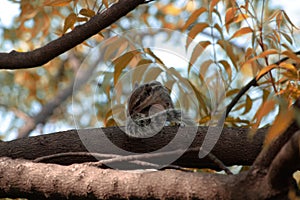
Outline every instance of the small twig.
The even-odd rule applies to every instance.
[[[247,85],[243,87],[240,91],[234,98],[227,107],[225,116],[226,118],[232,109],[243,95],[250,89],[250,87],[254,86],[258,86],[257,81],[258,83],[257,77],[254,77]],[[274,63],[274,65],[278,65],[283,62],[289,59],[289,57],[285,57]],[[299,55],[300,53],[300,51],[296,51],[298,52],[293,52],[294,54]],[[260,78],[263,77],[262,75]]]
[[[221,169],[224,170],[225,173],[229,175],[232,175],[233,174],[225,165],[222,161],[217,158],[214,154],[210,152],[207,152],[202,148],[199,150],[202,151],[206,154],[207,154],[207,157]]]

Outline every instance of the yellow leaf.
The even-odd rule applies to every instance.
[[[188,48],[188,47],[192,41],[196,36],[198,34],[203,31],[203,30],[209,26],[207,23],[199,23],[194,26],[193,27],[188,34],[187,42],[186,44],[186,48]]]
[[[238,16],[233,19],[233,22],[237,23],[246,19],[249,17],[247,14],[238,14]]]
[[[273,69],[277,67],[277,65],[273,64],[274,65],[270,65],[263,68],[256,77],[257,82],[262,76],[263,76],[267,73],[271,71]]]
[[[244,27],[242,28],[234,33],[234,34],[230,39],[242,36],[243,35],[254,31],[249,27]]]
[[[300,58],[295,54],[291,51],[287,50],[282,53],[283,54],[289,57],[289,58],[294,60],[298,63],[300,63]]]
[[[294,119],[294,114],[293,110],[289,109],[291,110],[284,110],[280,112],[279,113],[276,118],[273,124],[268,131],[264,143],[264,145],[268,145],[275,139],[285,131],[293,121]]]
[[[76,14],[75,13],[71,13],[71,15],[70,13],[66,19],[65,18],[63,33],[65,33],[68,29],[73,27],[76,22],[77,18]]]
[[[182,11],[182,10],[176,7],[172,4],[169,4],[162,9],[165,14],[176,16],[180,14]]]
[[[84,16],[88,17],[92,17],[95,16],[95,11],[88,9],[81,9],[79,13]]]
[[[182,29],[182,31],[186,30],[191,24],[195,22],[200,15],[206,11],[207,11],[206,8],[202,7],[194,11],[190,17],[189,18],[184,25]]]
[[[293,65],[289,63],[284,62],[279,64],[280,67],[290,71],[292,71],[296,73],[297,73],[297,70],[294,65]]]
[[[44,6],[65,6],[69,4],[72,0],[45,0],[44,2]]]
[[[210,116],[206,116],[202,118],[197,122],[200,124],[204,124],[210,121],[211,120],[211,116],[209,115]]]

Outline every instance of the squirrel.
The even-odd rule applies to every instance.
[[[189,125],[191,126],[196,124],[190,118],[186,116],[179,110],[174,108],[174,105],[171,99],[168,88],[167,88],[157,81],[151,81],[151,82],[136,86],[128,99],[127,112],[126,129],[125,131],[128,136],[133,137],[140,137],[144,138],[153,136],[161,130],[166,124],[185,125]]]

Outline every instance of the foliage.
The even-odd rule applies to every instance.
[[[141,6],[119,21],[69,52],[58,57],[42,67],[28,70],[2,71],[0,75],[2,80],[1,97],[1,110],[9,124],[6,133],[15,132],[25,124],[28,117],[36,115],[39,111],[50,99],[55,98],[58,92],[72,83],[78,73],[80,64],[90,49],[103,41],[104,61],[110,66],[109,70],[96,72],[97,81],[84,86],[73,98],[73,111],[71,105],[71,97],[56,110],[43,130],[49,132],[51,125],[59,129],[59,122],[62,127],[73,127],[73,116],[78,119],[78,127],[86,127],[102,125],[108,126],[115,125],[116,121],[112,114],[116,113],[121,121],[125,119],[124,102],[135,82],[148,82],[149,77],[156,78],[167,71],[170,77],[162,76],[161,81],[180,97],[175,100],[175,105],[180,105],[195,118],[200,125],[209,125],[213,119],[212,111],[218,116],[222,114],[229,103],[252,78],[256,78],[260,86],[247,92],[236,105],[225,121],[226,126],[243,126],[257,128],[262,125],[271,124],[275,120],[278,125],[291,120],[284,117],[288,109],[299,95],[299,75],[298,68],[300,61],[295,52],[297,44],[294,38],[299,34],[298,30],[284,10],[274,10],[268,1],[233,1],[229,0],[175,1],[164,0]],[[22,51],[32,50],[46,44],[50,41],[71,31],[77,26],[83,24],[95,15],[111,7],[117,1],[111,0],[47,0],[43,1],[20,1],[20,15],[15,19],[15,23],[12,27],[5,29],[3,36],[7,43],[11,42],[15,49]],[[144,39],[160,37],[160,32],[145,33],[138,43],[133,37],[115,34],[139,27],[154,27],[171,29],[163,41],[174,46],[180,41],[176,41],[176,30],[188,36],[184,42],[185,51],[190,53],[185,66],[168,66],[167,60],[145,44]],[[135,76],[141,78],[131,80],[118,89],[117,84],[125,73],[141,65],[148,66],[147,70],[134,70]],[[194,112],[190,110],[191,103],[184,104],[179,100],[185,95],[189,85],[199,106]],[[212,92],[211,87],[218,88],[218,84],[223,84],[225,93],[221,95],[217,89]],[[278,109],[278,102],[287,102],[284,109]],[[91,104],[97,117],[92,117],[89,108]],[[92,97],[96,89],[99,100],[94,101]],[[118,98],[114,98],[114,93],[119,93]],[[277,135],[274,131],[271,139]],[[286,57],[285,61],[277,62]],[[111,102],[115,105],[111,109]],[[86,65],[92,65],[87,61]],[[275,119],[274,114],[278,115]]]

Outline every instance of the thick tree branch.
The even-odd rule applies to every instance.
[[[96,34],[133,10],[139,5],[144,3],[146,0],[119,0],[119,1],[103,12],[91,18],[89,21],[82,25],[77,26],[74,30],[53,41],[42,47],[32,51],[28,52],[21,52],[13,51],[9,53],[0,53],[0,69],[16,69],[37,67],[42,65],[48,62],[52,59],[56,57],[69,50],[77,45],[82,43],[87,39]]]
[[[18,139],[13,141],[0,143],[0,156],[6,156],[14,158],[22,158],[32,160],[44,156],[67,152],[87,152],[76,130],[72,130],[53,134]],[[229,166],[237,164],[247,165],[251,165],[261,150],[264,138],[267,128],[259,129],[253,141],[247,137],[248,129],[242,128],[224,128],[219,140],[213,150],[212,153],[226,165]],[[93,143],[88,147],[97,149],[97,153],[109,154],[113,153],[98,145],[106,138],[107,138],[120,148],[132,152],[152,152],[163,147],[170,142],[170,138],[175,138],[177,127],[165,127],[159,134],[152,138],[142,139],[129,138],[117,127],[111,127],[109,128],[95,129],[79,130],[81,135],[93,138]],[[196,135],[190,148],[199,149],[184,153],[173,165],[185,167],[208,168],[219,168],[209,159],[205,158],[200,160],[198,154],[204,138],[207,132],[207,127],[199,127]],[[96,161],[94,157],[71,156],[69,157],[63,157],[44,160],[44,162],[49,162],[63,164],[67,164]],[[101,131],[105,132],[99,137]],[[103,157],[101,160],[107,158]]]
[[[16,198],[23,197],[33,199],[116,199],[130,199],[134,198],[145,199],[149,198],[154,199],[184,199],[188,198],[205,199],[215,199],[219,197],[226,197],[230,198],[226,191],[229,183],[233,183],[234,176],[229,178],[224,175],[183,172],[172,170],[139,173],[97,168],[84,165],[75,164],[70,166],[63,166],[52,164],[33,163],[25,160],[14,160],[2,157],[0,160],[0,197],[7,197]]]
[[[268,174],[269,181],[274,188],[279,189],[287,186],[292,183],[291,182],[293,178],[293,176],[292,176],[295,171],[300,169],[300,150],[299,146],[300,142],[300,131],[297,131],[292,137],[284,146],[277,155],[273,161],[270,167]]]

